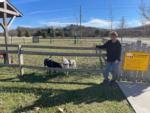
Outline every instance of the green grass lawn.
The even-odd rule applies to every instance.
[[[46,72],[41,72],[37,70],[25,70],[25,76],[22,78],[16,78],[19,73],[18,69],[14,68],[0,68],[0,112],[5,113],[59,113],[58,108],[65,109],[66,113],[134,113],[133,109],[131,108],[126,99],[118,87],[104,86],[100,84],[103,79],[100,73],[70,73],[67,77],[65,74],[61,73],[50,75],[46,74]],[[77,58],[77,63],[79,68],[99,68],[99,62],[98,58]],[[24,56],[25,60],[25,64],[32,65],[43,65],[43,59],[48,56],[31,56],[28,55]],[[91,46],[95,44],[100,42],[96,40],[94,41],[88,40],[77,45],[71,45],[74,46]],[[58,40],[61,42],[56,42],[51,45],[69,46],[73,43],[69,41]],[[61,57],[53,57],[56,61],[61,61]],[[41,43],[41,45],[48,45],[48,43],[46,42]],[[16,63],[17,61],[17,56],[13,56]],[[69,51],[72,52],[82,52],[80,51]],[[44,50],[47,51],[56,51],[54,50]],[[61,50],[57,50],[57,52],[62,52]],[[36,108],[41,108],[38,110],[34,109]],[[71,58],[75,60],[75,57]],[[62,51],[65,52],[67,51]]]
[[[58,113],[58,107],[67,109],[68,113],[133,113],[132,109],[128,104],[125,98],[119,88],[108,86],[104,86],[100,85],[101,80],[102,82],[102,77],[98,74],[72,73],[71,72],[69,76],[65,76],[64,74],[60,74],[54,77],[54,76],[47,75],[43,73],[33,73],[27,74],[21,79],[16,78],[16,71],[18,70],[13,69],[10,74],[10,69],[5,69],[2,70],[7,70],[9,71],[4,74],[6,75],[2,74],[0,76],[0,108],[1,112],[6,113],[20,113],[22,112],[31,113],[31,111],[34,113]],[[34,107],[40,107],[40,110],[36,111],[35,111]]]

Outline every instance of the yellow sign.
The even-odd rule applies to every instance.
[[[125,55],[124,64],[123,69],[127,71],[147,71],[149,66],[149,53],[141,52],[127,52]]]

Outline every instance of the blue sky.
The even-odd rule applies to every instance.
[[[141,25],[141,20],[142,18],[139,13],[139,6],[141,2],[141,0],[10,0],[10,2],[16,6],[24,15],[22,18],[17,18],[13,24],[12,28],[16,28],[18,26],[32,27],[36,27],[59,26],[65,26],[69,24],[75,24],[80,21],[79,20],[79,9],[80,5],[82,5],[83,23],[83,25],[88,26],[90,26],[102,28],[108,28],[110,25],[110,20],[109,22],[111,15],[110,11],[112,8],[112,13],[114,24],[113,26],[115,27],[119,26],[119,22],[123,15],[126,21],[126,26],[129,27],[133,27]],[[150,4],[150,0],[144,0],[145,4]]]

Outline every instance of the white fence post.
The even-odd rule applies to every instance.
[[[18,76],[23,76],[24,74],[24,70],[22,66],[24,63],[22,51],[22,46],[20,44],[18,47],[18,54],[19,66],[20,75]]]

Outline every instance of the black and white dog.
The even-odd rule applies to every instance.
[[[48,58],[44,59],[44,66],[47,67],[52,68],[63,69],[71,69],[69,68],[74,69],[78,68],[77,67],[76,65],[76,61],[74,60],[69,60],[64,57],[62,59],[62,64],[55,61],[50,58]],[[48,71],[48,73],[51,72],[58,72],[54,69],[54,71]],[[68,72],[67,71],[67,73],[68,73]]]
[[[44,58],[44,66],[46,67],[53,68],[62,69],[63,68],[61,64],[55,61],[50,58],[46,58],[45,60]],[[52,72],[52,70],[48,70],[47,73],[56,73],[58,71],[54,69]]]
[[[52,60],[53,59],[47,59],[49,58],[45,59],[44,60],[44,66],[46,66],[50,68],[62,68],[62,65],[61,64],[57,62]]]

